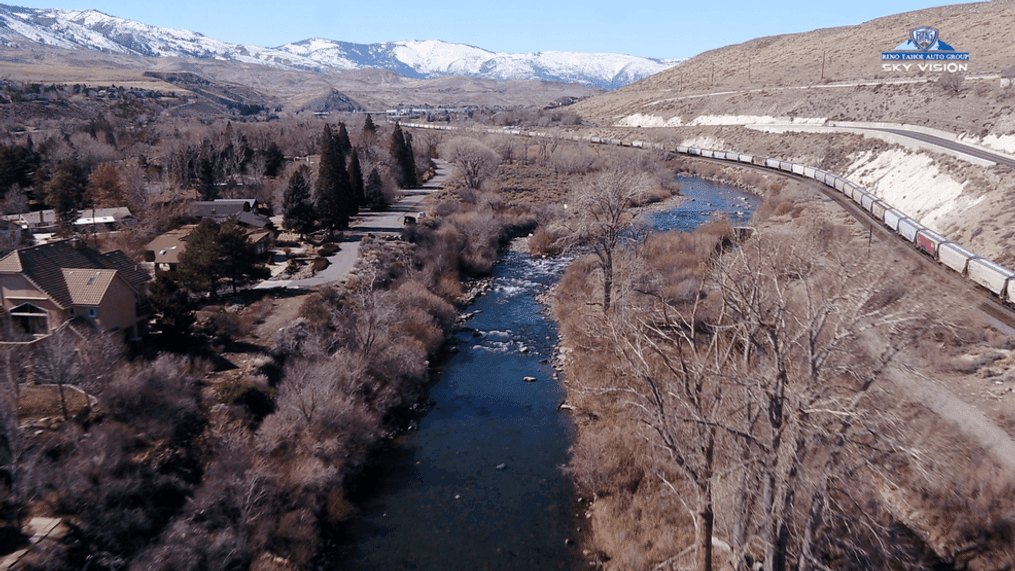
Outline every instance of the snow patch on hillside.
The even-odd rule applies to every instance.
[[[650,128],[673,127],[678,127],[683,125],[681,118],[679,116],[675,116],[667,120],[655,115],[647,115],[637,113],[622,118],[614,125],[617,127],[637,127]]]
[[[1015,155],[1015,135],[994,135],[992,134],[982,138],[965,135],[958,137],[958,141],[962,143],[982,146],[997,151],[1013,155]]]
[[[922,153],[914,153],[901,149],[879,152],[867,151],[858,156],[842,175],[872,192],[890,205],[935,231],[941,232],[942,218],[973,205],[961,197],[966,183],[961,183],[940,171],[931,157]]]
[[[747,115],[707,115],[699,116],[685,124],[679,116],[665,120],[659,116],[647,114],[636,113],[622,118],[614,125],[618,127],[642,127],[646,128],[659,127],[700,126],[733,126],[756,125],[821,125],[826,124],[827,118],[789,117],[782,117]]]

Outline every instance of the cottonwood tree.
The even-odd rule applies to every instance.
[[[464,180],[467,187],[473,189],[479,189],[485,180],[496,173],[500,158],[497,153],[478,140],[466,137],[455,137],[444,143],[440,150],[441,157],[453,164]]]
[[[563,232],[562,244],[565,249],[575,251],[585,248],[591,249],[595,256],[602,275],[603,298],[602,303],[604,312],[609,312],[612,302],[615,256],[624,241],[624,234],[634,225],[634,216],[629,210],[633,202],[649,188],[648,178],[642,174],[615,170],[600,173],[578,187],[570,195],[567,205],[569,217],[560,224]]]
[[[674,473],[693,490],[688,508],[695,525],[696,570],[711,570],[713,543],[728,544],[730,565],[745,570],[760,560],[766,570],[826,568],[829,553],[858,553],[873,546],[890,552],[892,546],[878,543],[879,521],[863,507],[870,503],[853,484],[842,485],[864,465],[863,454],[890,454],[891,445],[879,440],[887,413],[878,409],[873,389],[901,341],[891,338],[895,326],[913,318],[893,312],[901,290],[865,267],[862,259],[820,258],[800,244],[754,241],[722,257],[689,306],[677,307],[660,300],[647,308],[625,308],[607,316],[607,325],[624,364],[601,390],[623,396],[647,425],[664,460],[657,476],[670,485]],[[841,526],[847,518],[861,519]]]

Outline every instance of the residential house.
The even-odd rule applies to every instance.
[[[0,259],[0,303],[18,332],[35,337],[48,336],[69,319],[82,319],[102,332],[122,331],[128,339],[136,337],[139,331],[138,324],[145,317],[144,302],[151,277],[119,250],[103,254],[89,248],[81,240],[71,239],[16,250]]]
[[[230,217],[236,218],[237,222],[246,227],[262,229],[268,228],[271,224],[269,217],[257,212],[257,201],[253,199],[220,199],[212,201],[196,201],[192,203],[191,210],[192,215],[200,219],[210,218],[219,223],[223,222]]]
[[[146,246],[144,260],[153,270],[168,271],[176,270],[180,256],[186,248],[186,241],[197,225],[191,224],[177,229],[171,230],[157,237]]]

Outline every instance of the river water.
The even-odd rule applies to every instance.
[[[388,570],[572,569],[584,563],[574,544],[580,524],[571,480],[559,468],[565,463],[574,428],[569,415],[557,408],[566,395],[549,362],[558,337],[554,322],[536,298],[560,278],[570,259],[535,259],[524,253],[511,251],[492,272],[492,288],[468,308],[473,315],[451,341],[457,352],[441,365],[441,374],[429,391],[434,407],[418,421],[418,428],[399,437],[385,459],[369,494],[348,530],[356,549],[334,566],[341,569]],[[735,224],[746,221],[757,200],[727,186],[678,177],[685,200],[678,208],[645,216],[650,228],[658,230],[691,230],[718,213],[725,213]]]

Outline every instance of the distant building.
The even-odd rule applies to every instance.
[[[139,321],[145,317],[143,309],[150,276],[119,250],[102,254],[86,246],[79,240],[63,240],[57,242],[15,250],[0,260],[0,304],[18,332],[31,337],[46,337],[70,319],[83,319],[102,332],[122,331],[127,338],[137,337]]]

